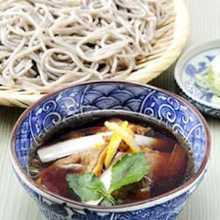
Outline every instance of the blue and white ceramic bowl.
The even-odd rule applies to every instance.
[[[187,51],[185,53],[178,61],[175,70],[175,79],[178,86],[180,90],[180,94],[186,98],[201,111],[206,114],[220,119],[220,103],[215,101],[214,97],[214,93],[210,89],[205,89],[197,85],[196,81],[196,77],[200,75],[205,73],[208,69],[210,64],[215,57],[220,54],[220,40],[215,40],[193,47]]]
[[[173,94],[154,87],[122,82],[94,82],[82,84],[67,88],[51,94],[42,99],[37,103],[26,110],[18,121],[14,129],[11,144],[11,156],[13,167],[18,178],[25,189],[37,202],[42,213],[50,220],[174,220],[183,208],[188,198],[201,182],[206,172],[210,149],[210,137],[206,122],[197,110],[185,100]],[[37,145],[41,139],[47,132],[74,117],[84,113],[107,110],[109,109],[127,111],[137,113],[143,116],[147,116],[166,126],[177,134],[182,136],[188,142],[194,157],[196,174],[181,186],[170,192],[157,197],[150,200],[126,205],[115,206],[114,208],[105,208],[94,206],[90,206],[77,202],[71,201],[41,189],[28,177],[26,169],[28,162],[28,156],[31,149]]]

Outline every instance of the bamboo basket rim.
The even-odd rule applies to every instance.
[[[141,83],[145,84],[149,82],[157,77],[163,72],[169,68],[177,59],[181,53],[185,46],[187,42],[190,30],[190,21],[188,11],[186,7],[185,0],[173,0],[174,2],[175,17],[173,38],[170,45],[169,45],[164,53],[158,58],[154,60],[145,62],[142,68],[132,73],[124,80],[127,81]],[[41,98],[45,94],[38,94],[40,95],[32,94],[24,94],[20,92],[9,90],[2,90],[0,85],[0,105],[11,106],[15,106],[25,108],[32,104]]]

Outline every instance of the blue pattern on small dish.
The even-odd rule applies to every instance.
[[[220,45],[220,41],[212,41],[214,42],[207,43],[199,47],[193,48],[187,52],[182,57],[177,64],[176,68],[175,75],[176,82],[180,90],[180,94],[186,98],[200,110],[206,114],[219,118],[220,118],[220,104],[216,102],[213,98],[215,95],[211,90],[200,87],[196,82],[196,76],[206,73],[208,69],[210,64],[216,56],[216,55],[220,54],[220,50],[219,45]]]
[[[184,87],[188,89],[186,90],[194,97],[205,102],[209,102],[210,103],[212,101],[213,93],[212,91],[205,89],[201,87],[196,84],[196,76],[202,74],[203,74],[207,71],[209,66],[211,62],[210,60],[213,60],[215,57],[216,50],[215,52],[211,51],[206,52],[202,53],[195,57],[187,63],[185,64],[185,68],[182,78]]]
[[[125,220],[123,219],[132,220],[138,219],[149,220],[174,220],[181,210],[190,194],[196,189],[203,178],[206,170],[206,165],[209,149],[209,136],[205,122],[197,112],[184,101],[173,95],[161,90],[151,87],[128,83],[116,82],[95,82],[71,87],[50,95],[28,110],[21,118],[14,132],[14,142],[12,142],[12,157],[16,160],[19,165],[13,163],[15,171],[24,187],[35,199],[38,203],[41,211],[50,220]],[[60,124],[82,113],[100,110],[124,110],[147,115],[162,123],[183,137],[189,142],[194,159],[197,176],[192,183],[188,183],[185,187],[180,187],[178,190],[146,203],[138,204],[134,206],[127,206],[113,210],[97,210],[88,206],[80,206],[76,204],[39,190],[31,181],[26,178],[25,174],[28,161],[28,153],[40,140],[43,135]]]

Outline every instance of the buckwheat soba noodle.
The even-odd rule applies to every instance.
[[[35,93],[42,93],[47,92],[55,86],[66,85],[89,80],[118,79],[122,79],[133,71],[135,71],[140,60],[156,53],[162,48],[154,48],[155,42],[165,34],[174,28],[169,24],[173,11],[172,5],[170,0],[91,0],[84,1],[68,0],[6,0],[0,2],[0,84],[3,89],[13,89],[21,91],[27,91]]]

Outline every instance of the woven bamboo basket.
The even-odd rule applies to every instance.
[[[170,20],[169,25],[173,25],[172,31],[168,31],[162,38],[157,41],[154,47],[155,49],[151,55],[140,62],[137,71],[133,72],[126,78],[122,79],[122,80],[141,83],[145,84],[157,77],[174,63],[181,53],[186,44],[189,35],[190,25],[189,17],[187,9],[184,0],[172,0],[174,5],[174,14]],[[19,92],[15,90],[6,90],[0,86],[0,105],[11,106],[15,106],[24,108],[29,106],[43,96],[44,94],[37,95],[29,94],[26,92]]]

